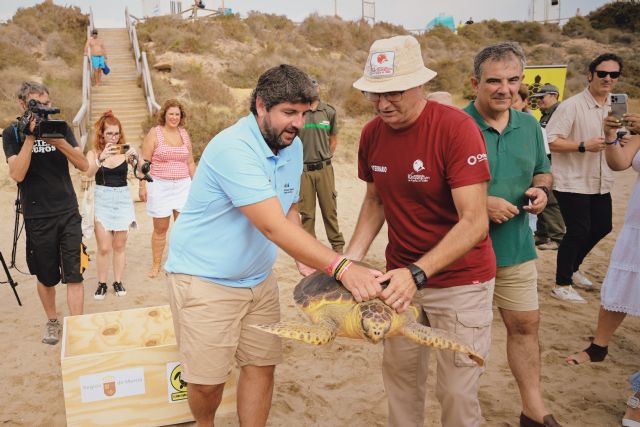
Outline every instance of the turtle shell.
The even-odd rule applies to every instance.
[[[316,272],[304,278],[298,283],[294,289],[294,301],[303,309],[307,309],[318,304],[357,304],[351,293],[340,283],[333,278],[322,272],[316,270]]]

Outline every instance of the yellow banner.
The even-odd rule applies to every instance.
[[[567,65],[548,65],[544,66],[526,66],[524,72],[524,83],[529,87],[529,95],[528,104],[534,116],[539,120],[542,115],[537,105],[536,98],[532,98],[532,95],[538,92],[541,87],[546,84],[552,84],[558,87],[559,91],[558,101],[563,100],[565,82],[567,69]]]

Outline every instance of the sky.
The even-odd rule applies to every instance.
[[[423,29],[431,19],[441,14],[452,15],[455,22],[464,21],[471,17],[476,21],[496,18],[501,21],[516,20],[522,21],[531,19],[532,5],[535,1],[536,16],[541,18],[545,1],[549,4],[551,0],[417,0],[367,0],[368,3],[375,3],[375,13],[376,21],[382,21],[403,25],[406,29],[415,30]],[[361,19],[363,1],[357,0],[203,0],[208,8],[215,9],[223,5],[244,17],[248,11],[254,10],[262,12],[283,15],[296,22],[301,21],[310,14],[333,15],[335,9],[342,19],[351,20]],[[124,10],[127,6],[131,15],[142,17],[142,0],[53,0],[56,4],[66,6],[79,6],[83,12],[93,11],[95,23],[97,28],[116,27],[124,27]],[[609,2],[605,0],[560,0],[560,18],[568,18],[574,16],[579,6],[582,16]],[[0,0],[0,23],[10,19],[19,7],[31,7],[41,0]],[[184,9],[192,0],[182,0]]]

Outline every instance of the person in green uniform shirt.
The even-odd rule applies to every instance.
[[[535,234],[535,243],[538,249],[545,250],[557,250],[565,234],[565,226],[558,202],[552,191],[549,195],[549,199],[545,210],[538,215]],[[542,115],[539,121],[544,133],[547,124],[555,111],[560,104],[558,100],[559,90],[555,85],[549,84],[545,84],[531,97],[536,99],[538,107]],[[551,160],[551,153],[546,156]]]
[[[496,258],[497,266],[494,300],[498,307],[507,330],[507,357],[510,368],[518,385],[522,403],[520,425],[526,427],[560,426],[547,409],[542,399],[540,381],[540,354],[538,337],[539,315],[537,288],[536,252],[527,213],[538,214],[545,208],[552,183],[550,164],[545,152],[541,128],[534,117],[511,108],[512,99],[517,96],[523,77],[525,55],[517,43],[507,42],[489,46],[481,50],[474,59],[474,76],[470,79],[477,96],[464,110],[476,121],[485,138],[488,158],[468,158],[469,165],[488,160],[491,174],[487,204],[490,223],[490,233]]]
[[[298,206],[303,228],[310,234],[315,237],[316,196],[321,212],[327,237],[334,251],[342,253],[345,243],[343,235],[339,229],[337,214],[337,197],[332,159],[338,143],[337,137],[336,114],[335,108],[321,101],[319,96],[320,90],[318,83],[314,80],[317,96],[310,109],[305,115],[305,127],[299,130],[299,136],[303,144],[303,155],[304,167],[301,179],[300,198]]]

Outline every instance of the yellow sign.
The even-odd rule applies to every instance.
[[[524,72],[524,83],[529,87],[529,94],[528,105],[536,119],[540,120],[541,113],[538,107],[536,98],[531,96],[539,91],[542,86],[546,84],[552,84],[559,88],[559,93],[558,100],[561,101],[563,99],[567,68],[567,65],[548,65],[544,66],[526,66]]]
[[[178,362],[173,362],[168,364],[167,365],[168,380],[169,390],[169,402],[176,402],[183,401],[187,399],[187,383],[181,378],[182,370],[182,365]]]

